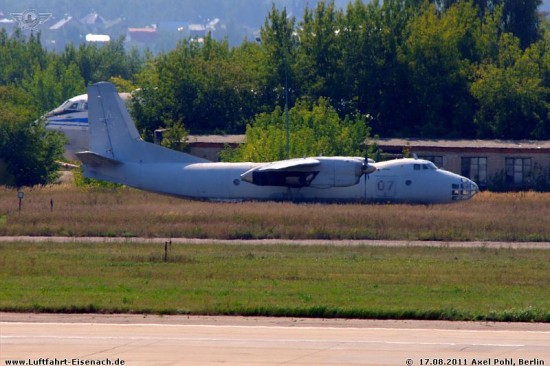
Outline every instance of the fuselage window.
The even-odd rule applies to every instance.
[[[419,158],[425,160],[427,160],[434,164],[437,167],[443,167],[443,157],[441,156],[431,156],[419,155]]]
[[[414,170],[420,170],[421,168],[420,164],[414,164]]]

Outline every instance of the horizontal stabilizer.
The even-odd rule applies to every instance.
[[[106,165],[115,166],[121,164],[121,162],[117,160],[100,155],[94,152],[88,151],[84,151],[82,152],[77,152],[76,154],[77,158],[87,165],[93,167],[105,166]]]

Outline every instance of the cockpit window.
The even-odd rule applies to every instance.
[[[435,164],[434,164],[431,162],[427,162],[421,164],[417,163],[413,165],[413,169],[416,170],[436,170],[438,169]]]
[[[48,117],[57,116],[79,112],[87,111],[88,108],[87,101],[83,100],[67,100],[58,107],[51,111],[47,115]]]

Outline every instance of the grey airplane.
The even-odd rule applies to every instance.
[[[122,184],[144,190],[177,196],[197,199],[223,201],[264,200],[280,200],[330,202],[398,202],[429,204],[455,202],[470,199],[479,191],[477,185],[467,178],[438,168],[430,161],[415,159],[398,159],[379,163],[362,157],[309,157],[284,160],[267,163],[244,162],[236,163],[212,162],[181,152],[165,148],[141,139],[123,101],[112,83],[101,82],[88,87],[89,129],[89,151],[77,152],[77,157],[82,161],[85,177]]]

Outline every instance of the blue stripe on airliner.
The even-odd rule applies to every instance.
[[[60,125],[71,124],[88,125],[88,119],[86,118],[69,118],[67,119],[50,119],[48,122],[49,125]]]

